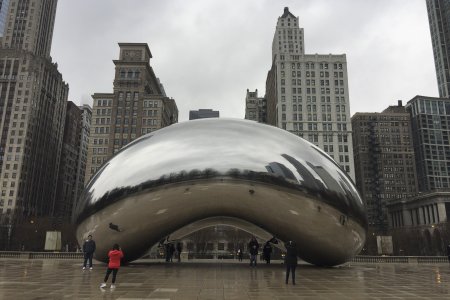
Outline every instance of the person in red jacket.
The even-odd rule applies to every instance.
[[[115,289],[115,284],[117,273],[120,267],[121,258],[123,257],[123,253],[118,244],[114,244],[112,250],[110,250],[108,254],[109,260],[108,266],[104,280],[104,281],[100,286],[100,288],[104,288],[106,287],[106,283],[112,271],[113,274],[112,279],[112,283],[110,287],[111,289]]]

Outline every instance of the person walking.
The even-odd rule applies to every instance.
[[[183,247],[183,246],[182,242],[177,242],[176,247],[177,256],[178,262],[181,262],[181,255]]]
[[[297,265],[297,248],[295,242],[291,241],[287,241],[289,242],[285,244],[286,250],[287,252],[285,257],[286,271],[286,278],[285,283],[288,284],[290,272],[292,275],[292,284],[295,285],[295,272]]]
[[[87,262],[89,261],[89,267],[91,271],[93,269],[92,264],[93,255],[96,249],[96,244],[94,240],[92,239],[92,235],[88,235],[88,236],[87,240],[83,243],[83,248],[82,248],[84,255],[83,271],[84,270],[85,270],[87,266]]]
[[[241,249],[239,248],[237,252],[238,260],[241,261],[242,261],[243,257],[243,253]]]
[[[111,273],[113,274],[112,279],[112,283],[110,287],[112,289],[116,288],[115,287],[116,278],[118,271],[120,267],[121,258],[124,256],[122,251],[118,244],[114,244],[112,250],[110,250],[108,254],[109,260],[108,266],[104,280],[104,281],[100,286],[102,289],[106,287],[109,276]]]
[[[267,264],[270,264],[272,250],[272,246],[270,245],[270,241],[267,241],[264,246],[263,249],[263,255],[265,260]]]
[[[447,253],[449,264],[450,262],[450,244],[448,244],[447,247]]]
[[[254,266],[256,267],[258,251],[259,249],[259,244],[256,239],[255,237],[252,237],[251,241],[249,242],[248,247],[250,255],[250,266]]]

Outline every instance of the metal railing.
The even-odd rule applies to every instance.
[[[348,262],[359,263],[412,263],[423,264],[444,263],[448,263],[449,261],[447,256],[377,256],[357,255]],[[11,251],[0,251],[0,259],[79,259],[83,259],[83,252],[33,252]],[[190,253],[184,252],[182,255],[183,261],[194,259],[216,259],[237,260],[236,256],[231,254],[227,255],[223,253]],[[159,255],[157,256],[149,256],[143,257],[149,259],[155,259],[159,260],[164,257]],[[244,259],[248,259],[248,255],[243,254]],[[279,258],[274,258],[272,259],[276,260]],[[262,257],[260,257],[261,261]]]
[[[350,262],[361,263],[422,263],[426,264],[427,263],[448,263],[448,256],[374,256],[358,255],[353,258]]]
[[[83,259],[83,252],[34,252],[12,251],[0,251],[0,258],[26,259]]]

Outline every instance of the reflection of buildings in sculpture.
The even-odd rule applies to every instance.
[[[150,65],[151,53],[147,43],[119,43],[120,51],[119,60],[114,60],[115,68],[114,89],[113,93],[94,93],[93,98],[93,109],[85,181],[86,183],[100,167],[124,146],[142,135],[178,122],[178,110],[175,101],[167,97],[162,85]]]
[[[202,229],[187,236],[181,240],[185,252],[188,252],[190,258],[236,258],[237,250],[240,249],[243,253],[247,254],[249,250],[247,249],[249,241],[253,235],[238,228],[222,225],[215,225],[217,226]],[[273,253],[272,257],[276,259],[281,257],[281,252],[273,246]],[[263,246],[266,241],[257,238],[261,252]],[[244,259],[248,258],[244,255]]]
[[[207,118],[218,118],[220,115],[219,111],[215,111],[211,109],[200,109],[198,110],[190,110],[189,115],[189,120],[193,120]]]
[[[316,178],[314,176],[307,167],[306,167],[300,162],[293,157],[289,155],[285,154],[280,155],[283,157],[293,165],[296,169],[298,173],[302,178],[302,184],[307,188],[313,191],[320,191],[324,189],[325,188],[322,182]]]
[[[284,178],[292,180],[297,181],[297,179],[291,170],[284,165],[276,162],[271,162],[265,167],[268,172],[274,174],[278,175]]]
[[[308,166],[315,171],[315,172],[321,179],[325,186],[322,188],[335,191],[343,190],[342,189],[341,185],[337,182],[335,178],[334,178],[321,166],[316,166],[312,164],[309,162],[307,162]]]
[[[354,180],[354,171],[352,137],[352,130],[350,120],[350,110],[346,55],[318,54],[305,54],[304,35],[303,28],[299,27],[299,18],[293,15],[286,6],[282,16],[278,18],[272,45],[272,66],[267,75],[265,98],[267,102],[267,123],[289,131],[308,140],[321,148],[337,161],[348,174]]]
[[[298,172],[303,178],[303,185],[313,191],[316,191],[322,193],[329,193],[330,190],[334,191],[338,191],[346,196],[341,199],[348,206],[352,205],[347,199],[353,199],[355,196],[352,191],[350,186],[349,179],[344,177],[344,175],[340,173],[337,173],[338,179],[334,179],[322,166],[315,166],[309,162],[305,162],[311,169],[311,170],[306,167],[301,163],[293,157],[286,154],[281,155],[288,160],[291,164],[295,166]],[[313,175],[316,174],[320,179],[320,180]]]

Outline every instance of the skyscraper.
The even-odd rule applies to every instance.
[[[266,83],[267,119],[268,123],[287,130],[304,138],[320,147],[337,161],[354,180],[353,152],[347,72],[346,55],[318,54],[305,54],[304,37],[304,31],[299,26],[299,18],[294,16],[286,6],[282,15],[278,20],[272,45],[272,67],[268,74]]]
[[[49,59],[52,40],[54,23],[56,14],[57,0],[39,1],[18,0],[14,2],[10,0],[8,8],[7,18],[11,20],[10,22],[5,22],[4,31],[1,46],[6,49],[10,48],[18,50],[25,50],[35,55]]]
[[[431,36],[435,65],[439,93],[440,97],[448,98],[450,91],[450,74],[449,70],[450,48],[450,2],[447,0],[426,0]]]
[[[412,130],[418,181],[419,192],[430,192],[442,189],[446,189],[450,188],[450,168],[449,164],[450,158],[450,146],[448,142],[450,139],[450,99],[421,96],[416,96],[407,103],[406,108],[409,112],[411,116]]]
[[[150,64],[152,55],[147,44],[143,43],[119,43],[120,51],[119,60],[114,60],[115,68],[114,89],[113,93],[94,93],[93,98],[92,125],[91,123],[85,182],[87,182],[100,167],[124,146],[142,135],[177,122],[178,118],[178,111],[175,101],[167,97],[162,85],[156,76]]]
[[[80,144],[78,156],[78,161],[77,165],[75,190],[75,200],[73,204],[72,213],[84,189],[84,185],[85,177],[87,162],[87,157],[90,131],[92,115],[92,110],[90,106],[86,104],[78,107],[82,111],[81,122],[81,129],[79,138]]]
[[[18,218],[25,216],[50,216],[54,209],[55,197],[63,135],[64,123],[67,102],[68,86],[63,80],[56,64],[51,62],[50,51],[57,0],[41,1],[20,1],[10,1],[4,35],[1,40],[0,57],[0,187],[0,213],[11,217],[13,210]]]
[[[79,155],[81,143],[82,120],[83,112],[77,105],[70,101],[69,101],[67,105],[65,120],[63,140],[60,166],[58,176],[58,184],[57,188],[54,215],[58,217],[59,222],[68,221],[71,216],[72,208],[77,196],[76,184],[79,160]]]
[[[391,106],[380,113],[355,113],[352,117],[353,138],[354,144],[356,184],[361,195],[366,202],[369,225],[375,232],[386,233],[389,224],[386,204],[395,199],[414,197],[417,193],[417,179],[415,169],[414,153],[410,120],[410,115],[399,100],[398,106]]]

